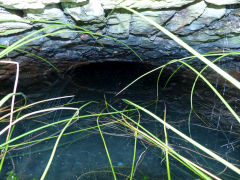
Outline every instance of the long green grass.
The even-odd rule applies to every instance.
[[[0,112],[4,105],[11,99],[11,106],[8,113],[0,117],[0,121],[4,119],[9,119],[9,124],[0,131],[0,136],[8,132],[6,141],[0,145],[0,149],[4,150],[0,166],[0,171],[4,166],[4,160],[10,149],[40,142],[51,139],[57,138],[48,162],[41,176],[41,180],[46,179],[47,173],[50,168],[62,136],[71,135],[75,133],[87,131],[91,129],[98,129],[104,145],[114,180],[122,175],[129,179],[134,179],[134,173],[137,167],[136,158],[138,135],[144,137],[146,141],[155,147],[162,149],[165,154],[166,167],[168,179],[172,179],[171,166],[171,158],[175,159],[181,164],[189,169],[203,179],[221,179],[213,172],[211,172],[181,155],[168,145],[168,131],[170,130],[184,139],[190,144],[202,151],[213,158],[217,161],[230,169],[239,176],[240,170],[238,167],[224,159],[209,149],[200,144],[190,137],[184,134],[168,123],[166,117],[167,109],[165,108],[163,119],[148,110],[144,107],[132,102],[128,100],[122,100],[127,104],[134,107],[131,109],[118,110],[105,101],[105,107],[102,112],[93,114],[79,115],[79,111],[91,102],[84,103],[80,108],[68,107],[69,104],[63,104],[60,106],[42,109],[25,114],[21,114],[21,110],[30,109],[38,104],[47,102],[63,98],[68,98],[73,96],[60,97],[44,100],[31,104],[25,105],[17,109],[14,108],[15,100],[15,96],[22,96],[26,99],[23,93],[17,92],[17,88],[19,72],[19,63],[10,60],[6,61],[0,60],[0,63],[11,63],[16,65],[16,77],[13,92],[0,99]],[[240,86],[240,82],[224,71],[214,63],[224,57],[231,55],[239,55],[240,53],[231,51],[227,52],[216,52],[200,54],[173,34],[163,27],[143,15],[128,7],[120,6],[124,9],[136,14],[149,23],[153,25],[188,51],[194,55],[180,59],[175,59],[144,74],[135,80],[118,93],[118,95],[140,79],[156,71],[160,71],[157,84],[159,83],[161,74],[166,66],[178,63],[182,64],[170,77],[166,85],[174,75],[183,65],[196,73],[196,79],[193,85],[191,95],[191,112],[194,108],[193,103],[193,94],[196,83],[199,77],[206,83],[219,98],[235,119],[240,123],[240,117],[217,90],[201,73],[209,66],[215,73],[219,74],[233,85],[239,92]],[[129,175],[124,175],[116,171],[111,159],[111,155],[101,129],[110,124],[117,124],[131,129],[134,133],[134,144],[131,171]],[[54,21],[50,21],[22,19],[23,20],[0,20],[1,21],[28,21],[55,24],[40,29],[26,36],[9,46],[4,45],[0,45],[4,50],[0,52],[0,59],[14,51],[20,51],[31,55],[47,63],[57,71],[59,70],[52,63],[45,59],[29,52],[22,50],[21,47],[37,39],[61,33],[77,32],[78,33],[89,34],[94,40],[98,36],[110,38],[126,47],[142,61],[142,59],[131,47],[117,39],[109,36],[91,32],[81,27],[70,24]],[[70,118],[47,124],[34,129],[15,137],[11,137],[14,130],[14,126],[28,118],[40,114],[53,112],[59,110],[69,110],[74,112],[73,116]],[[140,110],[149,115],[157,122],[163,124],[165,138],[165,142],[146,129],[141,124],[141,115]],[[58,124],[64,125],[58,134],[43,138],[30,140],[26,142],[18,143],[21,139],[32,133],[40,133],[44,130]],[[80,119],[88,118],[89,117],[95,117],[98,125],[76,131],[65,133],[65,130]],[[207,65],[199,72],[187,62],[198,59]],[[46,34],[35,36],[36,34],[41,33],[45,30],[58,27],[68,28],[69,26],[75,30],[63,30]],[[100,123],[100,117],[110,116],[114,119],[107,123]],[[138,122],[134,121],[131,117],[126,114],[130,112],[138,113]],[[206,58],[210,56],[220,56],[212,62]],[[101,40],[95,40],[102,46]],[[102,170],[103,173],[110,172]]]

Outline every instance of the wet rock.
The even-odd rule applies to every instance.
[[[50,6],[46,6],[45,9],[28,9],[24,10],[25,17],[29,19],[40,20],[58,21],[63,22],[67,22],[66,18],[64,14],[59,8],[57,5],[48,5]]]
[[[45,8],[46,9],[34,10],[30,9],[30,10],[24,10],[26,18],[30,19],[48,21],[56,21],[65,23],[69,23],[68,19],[65,14],[61,11],[57,5],[50,5]],[[54,27],[47,29],[46,28],[43,32],[46,34],[51,33],[56,33],[51,35],[49,36],[51,37],[56,37],[64,39],[75,39],[77,35],[77,33],[75,32],[66,32],[71,30],[70,27],[64,25],[60,27]],[[46,24],[38,22],[36,22],[37,24],[43,27],[45,27],[49,26],[50,23]]]
[[[181,33],[185,26],[190,24],[196,19],[203,14],[204,11],[207,6],[204,1],[201,1],[188,7],[176,13],[172,19],[168,22],[166,28],[172,32],[179,34],[183,34]]]
[[[83,53],[80,51],[62,51],[60,52],[55,54],[54,57],[57,61],[58,60],[66,59],[70,61],[71,60],[76,60],[82,58],[83,58]]]
[[[196,32],[192,34],[185,36],[180,39],[184,40],[187,44],[191,45],[195,45],[200,44],[204,42],[209,42],[217,40],[221,38],[221,37],[218,36],[213,34],[208,34],[208,32],[206,31],[198,31],[200,32]]]
[[[130,46],[137,46],[141,44],[141,36],[135,36],[130,34],[127,40],[123,41],[123,42],[128,44]]]
[[[101,2],[103,6],[104,9],[112,9],[116,7],[116,5],[121,5],[133,8],[142,9],[148,9],[146,8],[155,9],[159,9],[175,7],[181,7],[185,5],[189,4],[197,0],[163,0],[159,1],[151,0],[145,1],[147,0],[136,0],[126,1],[122,1],[114,0],[116,1],[110,0],[101,0]]]
[[[42,32],[38,32],[37,34],[37,30],[33,30],[29,32],[25,32],[18,36],[6,37],[6,39],[8,39],[10,43],[11,44],[15,42],[28,35],[32,34],[31,36],[30,38],[34,38],[34,40],[27,43],[26,46],[23,46],[19,49],[23,49],[27,48],[31,50],[29,51],[35,50],[36,52],[39,51],[39,50],[43,43],[50,40],[48,37],[38,37],[44,35],[44,33]],[[1,43],[1,39],[0,37],[0,41]],[[33,34],[31,33],[35,33]],[[13,38],[14,37],[16,38]]]
[[[235,34],[237,37],[239,33],[240,35],[240,20],[239,16],[232,14],[229,15],[224,18],[220,20],[222,21],[217,21],[211,24],[211,25],[209,29],[213,31],[213,33],[214,33],[221,36],[226,36],[224,37],[231,35],[229,36],[233,36],[230,34]]]
[[[140,17],[134,14],[133,15],[131,21],[131,26],[130,33],[136,35],[150,36],[158,31],[157,28],[147,22]],[[174,14],[176,12],[173,10],[167,10],[165,11],[143,11],[142,14],[154,21],[161,25],[168,21]]]
[[[4,21],[0,21],[0,36],[6,36],[12,34],[14,34],[25,31],[32,28],[32,26],[29,22],[25,21],[17,22]],[[21,17],[15,14],[11,13],[3,8],[0,8],[0,20],[4,20],[9,19],[13,20],[22,19]]]
[[[78,35],[78,33],[76,32],[70,32],[73,30],[66,28],[59,27],[57,28],[53,28],[44,30],[45,34],[49,34],[50,39],[52,37],[56,38],[56,37],[67,40],[71,39],[75,39]]]
[[[0,0],[0,6],[2,6],[9,9],[21,9],[19,10],[28,9],[42,9],[46,6],[50,4],[56,4],[62,2],[72,2],[77,3],[86,1],[88,0],[23,0],[19,1],[11,0]]]
[[[149,39],[150,38],[143,37],[141,39],[140,47],[148,49],[155,49],[156,47],[157,46],[153,43],[154,42]]]
[[[225,6],[219,6],[217,7],[213,6],[209,6],[211,7],[206,7],[204,11],[201,16],[194,21],[188,26],[187,25],[184,29],[184,33],[180,33],[185,35],[191,33],[200,29],[206,26],[208,26],[213,22],[217,20],[222,18],[225,14],[226,13],[226,9]],[[210,40],[212,40],[211,37]]]
[[[130,21],[131,14],[122,12],[118,12],[120,13],[113,13],[113,14],[109,16],[109,18],[106,23],[107,23],[108,28],[107,30],[107,34],[114,37],[123,38],[128,38],[129,35]]]
[[[236,36],[236,37],[223,38],[215,42],[214,43],[215,46],[228,49],[234,49],[239,47],[240,37],[240,36]]]
[[[98,23],[103,21],[104,19],[104,10],[101,5],[100,0],[89,0],[89,1],[81,3],[62,3],[63,9],[64,7],[64,12],[72,17],[75,21],[92,22]]]
[[[222,5],[235,4],[239,4],[240,2],[240,0],[218,0],[220,1],[212,0],[204,0],[208,3],[209,3],[217,5]]]

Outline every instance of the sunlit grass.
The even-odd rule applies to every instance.
[[[90,114],[80,115],[79,112],[91,102],[84,102],[79,108],[73,107],[69,107],[71,103],[67,104],[63,104],[59,106],[42,109],[25,114],[21,114],[21,110],[30,109],[38,104],[66,98],[70,98],[73,96],[68,96],[44,100],[30,104],[25,103],[21,108],[14,109],[15,100],[15,96],[21,96],[26,99],[25,94],[17,92],[18,79],[19,73],[19,63],[10,60],[6,61],[0,60],[0,63],[9,63],[16,64],[16,77],[13,92],[7,95],[0,100],[0,108],[4,108],[4,106],[12,97],[12,100],[9,112],[0,117],[0,121],[8,118],[9,124],[0,130],[0,136],[8,132],[6,141],[0,144],[0,148],[3,152],[0,167],[2,170],[5,157],[7,153],[15,148],[22,147],[47,140],[56,138],[54,146],[48,162],[42,174],[41,180],[45,179],[47,173],[50,168],[61,139],[62,136],[69,136],[81,132],[86,132],[90,130],[97,129],[102,139],[110,165],[111,171],[107,170],[91,171],[83,174],[77,179],[81,179],[92,173],[112,173],[114,179],[117,179],[117,175],[125,177],[129,179],[134,179],[135,173],[138,166],[138,160],[136,163],[136,156],[137,144],[139,136],[143,137],[145,141],[151,145],[160,149],[165,153],[165,160],[168,179],[172,179],[171,166],[171,158],[173,158],[203,179],[221,179],[212,171],[210,172],[200,165],[186,158],[176,151],[169,145],[167,132],[171,130],[192,145],[210,156],[218,162],[223,164],[237,174],[240,175],[240,170],[238,167],[224,159],[209,149],[184,134],[168,123],[166,118],[167,108],[165,107],[163,119],[146,109],[146,107],[141,106],[128,100],[122,100],[127,104],[132,106],[132,109],[128,109],[118,110],[111,105],[105,100],[105,106],[102,112]],[[191,93],[191,112],[194,108],[193,101],[193,94],[196,83],[199,77],[206,83],[219,98],[235,119],[240,123],[240,117],[235,111],[211,83],[202,74],[206,68],[210,67],[215,72],[219,74],[225,79],[235,86],[239,90],[240,84],[237,80],[213,63],[220,59],[232,55],[240,55],[239,51],[212,52],[204,54],[200,54],[173,34],[155,22],[134,10],[127,7],[121,7],[136,14],[148,22],[153,25],[187,50],[193,54],[193,56],[180,59],[175,59],[142,75],[132,82],[117,94],[118,95],[140,79],[156,71],[160,71],[157,83],[157,89],[164,68],[173,64],[179,63],[181,64],[166,82],[166,86],[177,71],[183,66],[192,70],[196,75],[196,79],[193,85]],[[96,39],[97,36],[110,38],[126,47],[141,60],[143,59],[129,46],[116,38],[96,33],[91,32],[81,27],[70,24],[53,21],[31,20],[0,20],[1,21],[29,21],[54,24],[41,29],[29,34],[11,45],[0,45],[4,50],[0,52],[0,58],[3,58],[13,51],[18,51],[26,53],[35,57],[47,63],[58,72],[58,69],[50,61],[32,53],[22,50],[21,47],[35,40],[60,33],[69,33],[74,32],[84,34],[88,34],[102,46],[101,41]],[[111,124],[115,124],[129,129],[133,132],[134,142],[133,155],[130,174],[126,175],[118,172],[112,162],[111,155],[108,150],[108,147],[101,129]],[[33,117],[45,115],[59,110],[69,110],[74,112],[72,117],[43,125],[15,137],[11,137],[15,126],[20,122]],[[149,115],[157,122],[163,124],[165,138],[165,142],[146,129],[141,124],[141,115],[140,110]],[[97,125],[74,131],[65,133],[65,130],[80,119],[83,119],[95,116]],[[43,138],[39,138],[47,128],[62,124],[62,129],[56,134]],[[199,72],[187,62],[198,59],[207,65]],[[58,27],[71,27],[75,30],[63,30],[36,36],[35,35],[48,29]],[[17,141],[33,133],[39,133],[33,139],[29,139],[20,143]],[[111,116],[107,123],[100,123],[100,117]],[[135,121],[126,113],[133,112],[137,114],[137,121]],[[213,62],[206,58],[212,56],[219,56]],[[157,99],[161,98],[157,93]],[[199,156],[205,157],[199,153]]]

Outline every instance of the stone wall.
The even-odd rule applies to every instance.
[[[190,54],[160,32],[154,27],[135,15],[117,7],[118,4],[134,8],[146,16],[167,28],[201,53],[212,51],[233,50],[240,50],[240,0],[158,0],[106,0],[23,0],[19,1],[13,0],[0,0],[0,21],[4,19],[22,19],[47,20],[58,21],[80,26],[93,32],[114,37],[125,43],[135,50],[142,58],[145,62],[160,65],[172,59],[184,57]],[[50,61],[63,69],[67,69],[75,63],[90,61],[93,62],[108,60],[131,61],[139,61],[135,55],[127,48],[119,43],[108,37],[97,36],[97,40],[102,43],[103,47],[94,39],[90,35],[73,32],[56,34],[41,38],[29,43],[21,48],[36,54]],[[10,45],[19,39],[41,28],[49,26],[50,24],[28,21],[12,22],[6,21],[0,23],[0,44],[6,45]],[[33,68],[29,68],[23,72],[23,77],[28,77],[39,72],[43,74],[49,72],[49,66],[30,56],[18,51],[8,54],[9,58],[19,61],[23,67],[30,64],[36,66]],[[55,27],[43,31],[37,35],[61,31],[77,30],[73,27]],[[227,67],[237,72],[240,72],[240,63],[236,58],[234,63],[228,63]],[[1,68],[0,77],[6,79],[3,68]],[[34,72],[30,71],[34,68]]]

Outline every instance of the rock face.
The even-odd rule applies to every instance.
[[[42,9],[46,7],[47,5],[60,3],[63,2],[70,2],[74,3],[87,2],[87,0],[23,0],[19,1],[13,0],[0,0],[0,6],[2,6],[9,9],[21,9],[19,10],[26,9]]]
[[[189,53],[157,29],[136,15],[121,8],[119,5],[125,6],[137,9],[142,14],[158,23],[179,37],[198,51],[202,53],[213,51],[240,50],[240,0],[223,0],[219,1],[211,0],[133,0],[129,1],[115,0],[24,0],[20,1],[12,0],[0,0],[0,44],[3,46],[8,46],[27,35],[34,33],[35,40],[24,45],[22,49],[40,56],[55,64],[63,69],[67,69],[75,63],[79,63],[89,61],[117,60],[122,61],[139,61],[136,55],[128,48],[122,44],[130,46],[145,62],[160,65],[172,59],[185,57],[190,55]],[[28,74],[34,74],[48,72],[49,66],[45,65],[38,59],[25,54],[21,51],[14,51],[7,56],[23,64],[37,64],[37,67],[41,67],[41,71],[35,69],[34,72],[28,72]],[[240,71],[240,63],[231,61],[220,63],[231,71]],[[0,70],[0,78],[6,79],[4,66]],[[92,35],[82,32],[86,29],[97,34]],[[49,21],[55,21],[64,23],[66,24],[55,24]],[[42,28],[46,28],[38,33],[36,31]],[[6,19],[16,20],[22,19],[18,21],[11,21]],[[27,71],[31,71],[30,67]]]
[[[12,34],[14,34],[25,31],[25,30],[33,28],[31,27],[33,26],[28,23],[30,22],[19,22],[3,21],[6,19],[21,19],[21,17],[15,14],[12,14],[8,11],[3,8],[0,8],[0,36],[6,36]]]
[[[98,22],[98,23],[103,21],[105,17],[104,14],[104,9],[102,8],[100,0],[89,0],[89,2],[87,4],[84,2],[80,4],[81,3],[62,3],[63,9],[64,7],[64,12],[72,17],[75,21],[92,22]]]
[[[133,0],[129,1],[125,0],[124,1],[120,0],[101,0],[101,2],[103,6],[104,9],[111,9],[115,8],[116,5],[121,5],[133,8],[142,9],[148,9],[146,8],[155,9],[161,9],[177,7],[181,7],[188,4],[192,3],[197,0],[160,0],[162,1],[156,0]]]
[[[224,5],[239,4],[240,2],[240,0],[223,0],[219,1],[213,0],[204,0],[208,3],[209,3],[217,5]]]
[[[159,1],[155,0],[147,0],[149,1],[143,0],[133,0],[129,1],[115,0],[100,0],[101,3],[104,9],[112,9],[117,5],[121,5],[128,6],[132,8],[144,9],[148,8],[155,9],[168,8],[177,7],[181,7],[185,5],[193,2],[197,0],[163,0]],[[90,2],[91,4],[91,0],[90,1],[86,0],[23,0],[19,1],[13,0],[0,0],[0,5],[7,8],[12,9],[42,9],[46,7],[46,6],[50,4],[65,3],[83,3],[87,4]],[[238,0],[232,0],[234,4]]]

